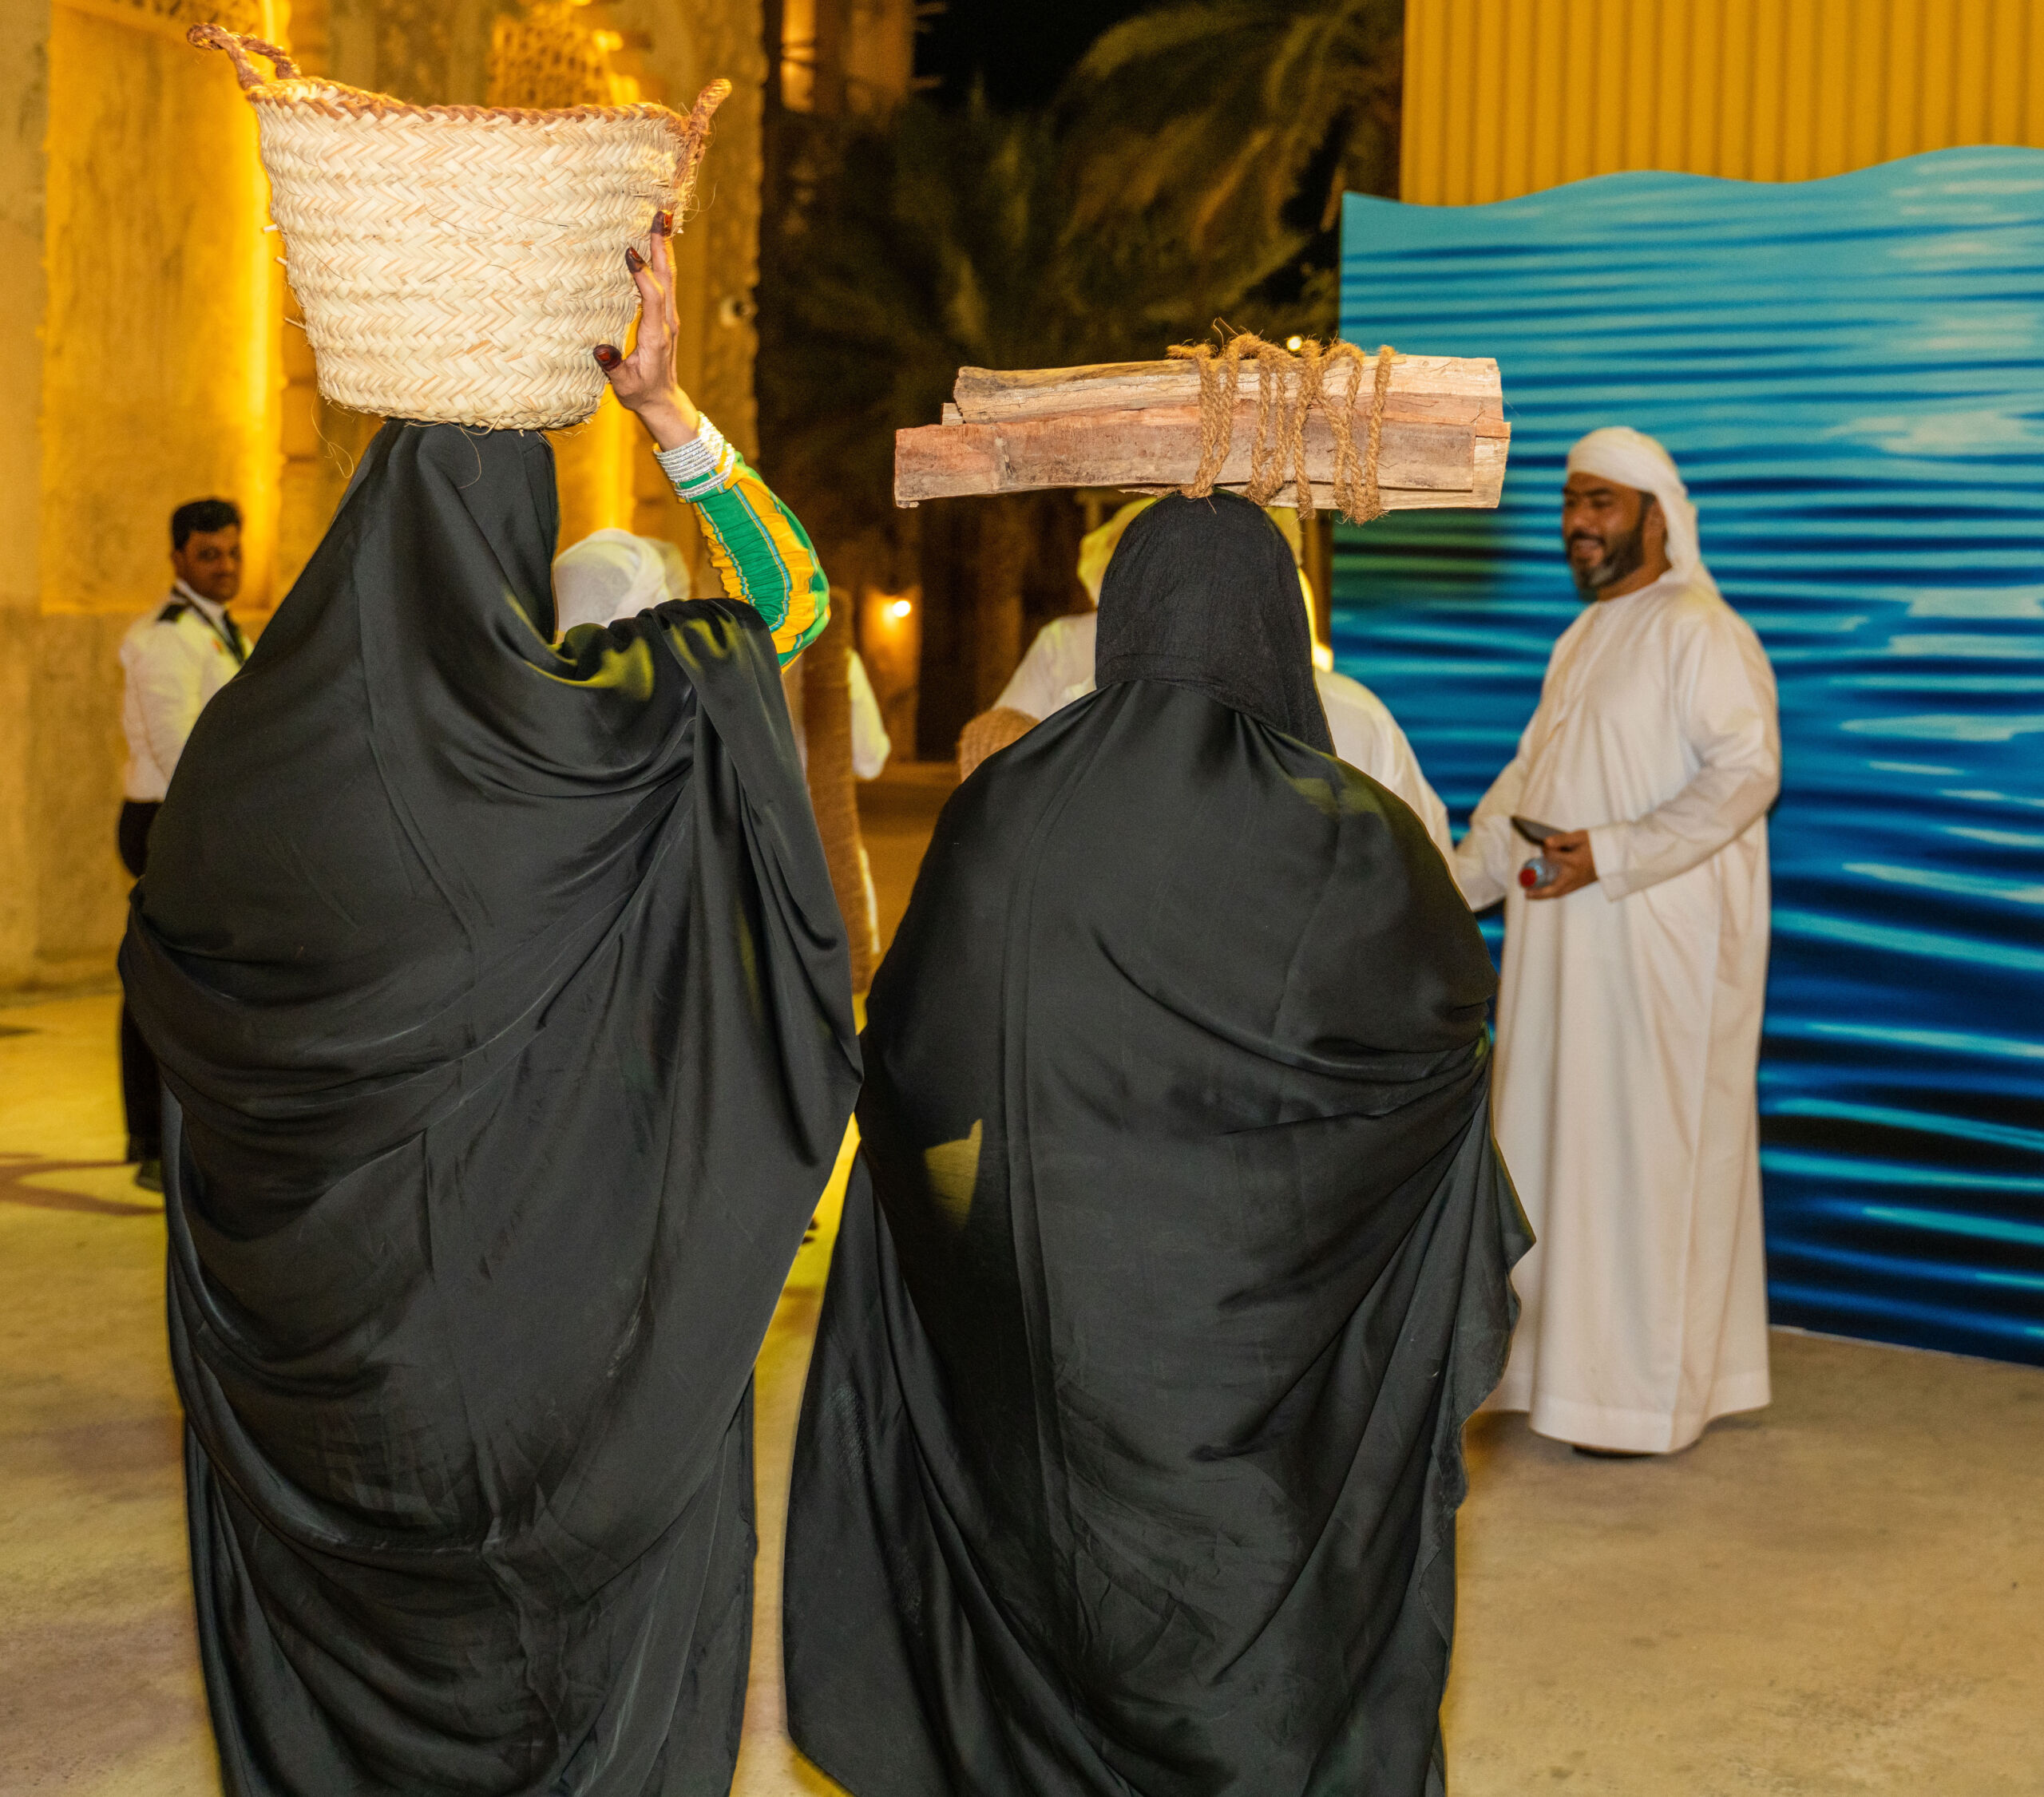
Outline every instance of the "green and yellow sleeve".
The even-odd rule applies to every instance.
[[[726,593],[754,605],[772,631],[779,661],[789,662],[821,633],[828,620],[828,581],[810,540],[800,523],[707,418],[701,420],[696,439],[675,449],[656,452],[656,457],[681,498],[695,510]]]

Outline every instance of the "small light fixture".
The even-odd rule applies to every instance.
[[[1303,336],[1300,334],[1294,334],[1287,338],[1285,346],[1288,350],[1296,354],[1302,350],[1304,340]]]
[[[910,614],[913,608],[911,601],[905,598],[898,598],[891,602],[887,608],[889,615],[895,619],[906,619]]]

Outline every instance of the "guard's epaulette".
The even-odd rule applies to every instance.
[[[180,599],[172,599],[166,603],[156,620],[159,623],[174,623],[191,608],[189,603]]]

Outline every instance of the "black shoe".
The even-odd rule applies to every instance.
[[[134,1182],[137,1186],[146,1191],[160,1193],[164,1189],[161,1160],[156,1157],[142,1158],[138,1164]]]

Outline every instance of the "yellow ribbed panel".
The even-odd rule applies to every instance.
[[[1618,169],[1654,168],[1769,181],[1824,176],[1927,150],[1963,144],[2018,144],[2044,148],[2044,0],[1407,0],[1401,197],[1428,204],[1495,200]]]

